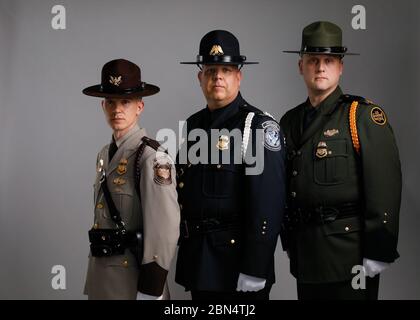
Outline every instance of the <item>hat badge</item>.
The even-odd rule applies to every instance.
[[[109,82],[114,85],[118,87],[122,82],[122,76],[117,76],[119,77],[115,76],[116,77],[110,76],[110,78]]]
[[[213,45],[210,51],[209,55],[217,56],[224,55],[224,53],[221,46],[219,45]]]

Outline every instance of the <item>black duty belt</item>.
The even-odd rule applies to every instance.
[[[324,224],[332,222],[336,220],[349,217],[360,216],[361,212],[361,205],[356,203],[347,203],[339,206],[329,207],[325,207],[321,206],[316,208],[310,209],[296,208],[288,212],[285,218],[285,222],[289,227],[293,227],[297,225],[304,224]]]
[[[138,232],[127,231],[123,234],[120,229],[92,229],[88,232],[90,243],[90,247],[92,256],[99,257],[107,256],[118,255],[124,254],[125,248],[134,249],[138,249],[143,247],[142,238],[142,233]]]
[[[185,219],[181,221],[181,227],[180,229],[181,237],[185,238],[189,238],[191,236],[209,233],[221,230],[230,229],[239,227],[240,223],[239,216],[233,216],[235,217],[219,219],[215,218],[208,218],[200,220],[192,219]]]

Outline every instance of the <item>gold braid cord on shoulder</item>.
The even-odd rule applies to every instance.
[[[360,146],[357,129],[356,120],[356,114],[357,108],[359,104],[357,101],[353,101],[350,108],[349,117],[350,130],[353,146],[358,155],[359,153],[360,155]]]

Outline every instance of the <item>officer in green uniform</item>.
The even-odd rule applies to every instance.
[[[288,157],[288,207],[282,234],[282,243],[290,258],[291,272],[297,280],[298,299],[377,299],[380,273],[399,256],[397,249],[398,224],[401,194],[401,171],[398,151],[393,132],[385,112],[378,106],[362,97],[343,94],[339,86],[339,81],[343,71],[343,55],[351,55],[342,44],[342,31],[336,24],[321,21],[312,23],[303,29],[302,44],[300,51],[286,51],[300,54],[299,69],[307,87],[308,97],[306,101],[286,113],[282,118],[280,124],[285,133]],[[361,274],[367,275],[352,283],[352,278]]]
[[[113,131],[111,143],[104,146],[97,156],[97,171],[94,187],[94,224],[88,235],[91,243],[85,291],[89,299],[164,299],[169,297],[166,280],[171,261],[175,253],[179,232],[180,213],[177,198],[174,164],[168,155],[162,151],[157,142],[147,137],[145,129],[139,128],[137,121],[144,108],[142,97],[153,95],[159,91],[158,87],[141,81],[141,69],[132,62],[122,59],[107,62],[103,67],[101,84],[89,87],[82,91],[86,95],[104,98],[102,106],[107,121]]]

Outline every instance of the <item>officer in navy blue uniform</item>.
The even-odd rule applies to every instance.
[[[217,30],[207,33],[201,40],[199,54],[195,62],[182,62],[186,64],[196,64],[200,69],[198,76],[207,106],[187,119],[187,134],[198,128],[207,134],[207,141],[189,141],[188,136],[178,155],[177,167],[179,204],[181,209],[181,231],[176,272],[176,282],[192,293],[192,299],[269,299],[269,292],[275,280],[274,269],[274,255],[285,206],[285,162],[284,139],[277,121],[269,115],[252,106],[243,99],[239,91],[242,74],[240,69],[243,65],[256,63],[246,61],[246,57],[240,54],[238,39],[228,31]],[[207,148],[195,152],[199,143]],[[216,139],[211,138],[214,131],[218,133]],[[223,160],[226,155],[230,155],[229,161]],[[193,155],[198,155],[200,159],[194,159]]]

